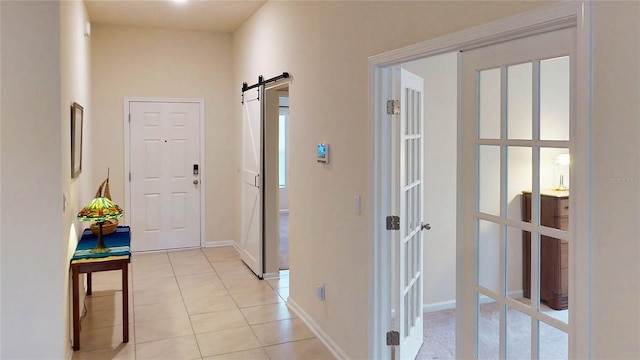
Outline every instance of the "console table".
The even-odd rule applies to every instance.
[[[97,236],[93,235],[89,229],[85,229],[71,260],[72,285],[73,297],[73,350],[80,350],[80,333],[79,274],[87,273],[87,295],[92,295],[92,281],[91,274],[95,272],[115,270],[121,270],[122,276],[123,342],[126,343],[129,341],[128,298],[128,266],[131,254],[130,249],[130,239],[131,241],[130,228],[127,226],[119,226],[114,233],[103,237],[105,245],[111,249],[109,253],[95,254],[89,252],[97,245]]]

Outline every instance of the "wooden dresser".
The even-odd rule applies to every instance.
[[[548,306],[556,310],[563,310],[568,308],[568,241],[562,240],[541,235],[540,244],[540,299]],[[562,230],[568,230],[569,212],[569,191],[542,190],[540,199],[541,225]],[[531,233],[523,231],[523,290],[525,298],[530,298],[531,284]],[[531,192],[523,191],[522,206],[523,218],[526,222],[531,222]]]

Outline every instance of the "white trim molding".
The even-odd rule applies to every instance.
[[[220,240],[218,241],[205,241],[205,243],[203,247],[208,248],[216,247],[220,247],[233,246],[237,251],[237,247],[234,240]]]
[[[452,300],[444,301],[440,302],[428,303],[423,305],[423,313],[427,313],[439,311],[455,309],[456,307],[456,299]],[[508,293],[508,297],[514,299],[518,299],[523,297],[523,290],[513,291]],[[482,296],[479,300],[479,303],[482,304],[487,303],[495,301],[487,296]]]
[[[372,191],[373,239],[368,250],[369,262],[369,319],[369,358],[386,360],[390,358],[390,352],[385,342],[385,333],[390,330],[390,317],[381,314],[391,314],[391,249],[389,243],[390,235],[385,229],[384,219],[391,212],[390,189],[391,139],[383,100],[389,99],[391,89],[390,66],[445,53],[463,51],[555,30],[566,28],[576,28],[576,61],[575,72],[577,88],[575,102],[576,116],[580,119],[571,135],[578,151],[575,156],[575,176],[571,177],[571,188],[581,189],[571,199],[573,207],[578,209],[572,225],[576,238],[581,239],[580,243],[570,248],[571,268],[578,270],[570,272],[570,302],[569,353],[571,358],[592,358],[592,353],[591,274],[592,230],[590,221],[592,212],[591,192],[592,178],[592,115],[591,111],[592,95],[592,36],[591,3],[587,1],[565,1],[462,31],[373,56],[368,59],[370,136],[372,145],[369,161],[373,164],[372,177],[374,182]],[[456,328],[456,357],[473,357],[469,339],[464,339],[460,332],[464,325],[462,312],[457,311]],[[462,230],[458,221],[457,257],[458,271],[461,264]],[[456,271],[456,297],[463,295],[462,272]],[[462,190],[458,181],[458,194]],[[458,206],[458,219],[462,215]]]
[[[454,309],[456,308],[456,301],[454,300],[448,300],[450,301],[446,301],[426,304],[423,305],[423,313],[427,313]]]

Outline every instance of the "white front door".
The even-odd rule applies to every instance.
[[[242,190],[241,231],[240,253],[241,258],[258,277],[263,277],[263,216],[262,212],[263,186],[262,168],[263,164],[263,133],[262,110],[261,102],[264,88],[260,86],[257,90],[249,90],[244,93],[243,110],[242,143],[242,181],[241,186]]]
[[[129,218],[132,231],[135,235],[132,242],[132,251],[143,251],[201,246],[200,227],[200,165],[200,104],[196,102],[172,102],[130,101],[129,105],[130,117],[129,127],[130,137],[130,211]],[[198,174],[193,170],[196,165]]]
[[[575,130],[574,100],[575,28],[568,28],[463,52],[458,60],[461,67],[461,156],[459,183],[460,240],[458,269],[462,280],[462,291],[457,295],[459,316],[457,357],[488,359],[571,359],[569,351],[570,332],[569,325],[570,281],[575,274],[568,252],[575,249],[573,226],[575,201],[561,185],[569,186],[569,166],[561,162],[564,157],[575,149],[572,138]],[[572,196],[582,190],[571,187]]]
[[[398,314],[394,325],[400,335],[399,358],[414,360],[423,342],[423,238],[422,234],[423,210],[423,139],[424,111],[423,107],[424,89],[424,82],[422,78],[404,69],[397,69],[397,93],[400,98],[400,117],[395,129],[397,136],[394,137],[396,152],[400,157],[394,156],[395,185],[392,190],[395,194],[394,206],[400,218],[399,236],[394,238],[394,253],[395,257],[393,271],[394,304]]]

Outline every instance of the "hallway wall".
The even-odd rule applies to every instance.
[[[67,319],[64,315],[68,303],[65,289],[68,259],[66,255],[67,237],[63,228],[63,213],[61,207],[62,172],[63,166],[62,155],[60,53],[60,7],[58,2],[14,2],[2,1],[1,6],[1,28],[0,51],[2,55],[0,69],[2,75],[0,109],[2,118],[0,159],[2,179],[1,200],[1,274],[0,342],[2,346],[1,359],[61,357],[66,355],[67,335],[64,331]],[[38,226],[32,226],[37,218]]]
[[[98,184],[104,179],[108,166],[111,172],[110,186],[114,201],[124,207],[124,187],[128,185],[124,180],[124,128],[123,109],[124,97],[195,98],[203,98],[205,102],[205,141],[206,163],[200,165],[206,177],[206,228],[205,241],[222,241],[240,238],[238,211],[239,195],[236,190],[240,180],[236,165],[239,158],[235,139],[241,123],[233,119],[233,105],[240,104],[240,99],[233,96],[237,93],[232,85],[231,36],[227,34],[197,31],[157,29],[94,24],[92,33],[92,100],[96,135],[92,140],[96,147],[92,160],[96,166],[93,183]]]
[[[239,87],[243,82],[254,83],[259,74],[269,78],[286,71],[293,75],[290,88],[291,114],[290,134],[291,166],[295,171],[290,174],[290,238],[295,239],[290,246],[290,303],[302,310],[307,318],[334,343],[334,350],[342,357],[360,359],[369,358],[369,297],[368,287],[372,232],[371,216],[373,198],[371,123],[368,117],[368,83],[367,60],[369,56],[545,5],[545,2],[438,2],[268,2],[232,36],[235,66],[234,81]],[[316,145],[322,142],[330,143],[332,162],[326,166],[315,162]],[[326,284],[326,301],[320,301],[315,297],[318,284]],[[354,208],[354,196],[362,195],[362,211],[359,215]],[[241,122],[240,103],[236,103],[236,122]],[[240,132],[235,139],[240,145]]]
[[[604,2],[594,1],[593,30],[593,170],[592,259],[592,269],[583,269],[593,274],[592,286],[593,336],[593,359],[631,359],[640,358],[640,282],[638,283],[640,246],[638,239],[640,232],[640,163],[638,159],[640,152],[640,121],[640,25],[640,2],[610,1]]]

